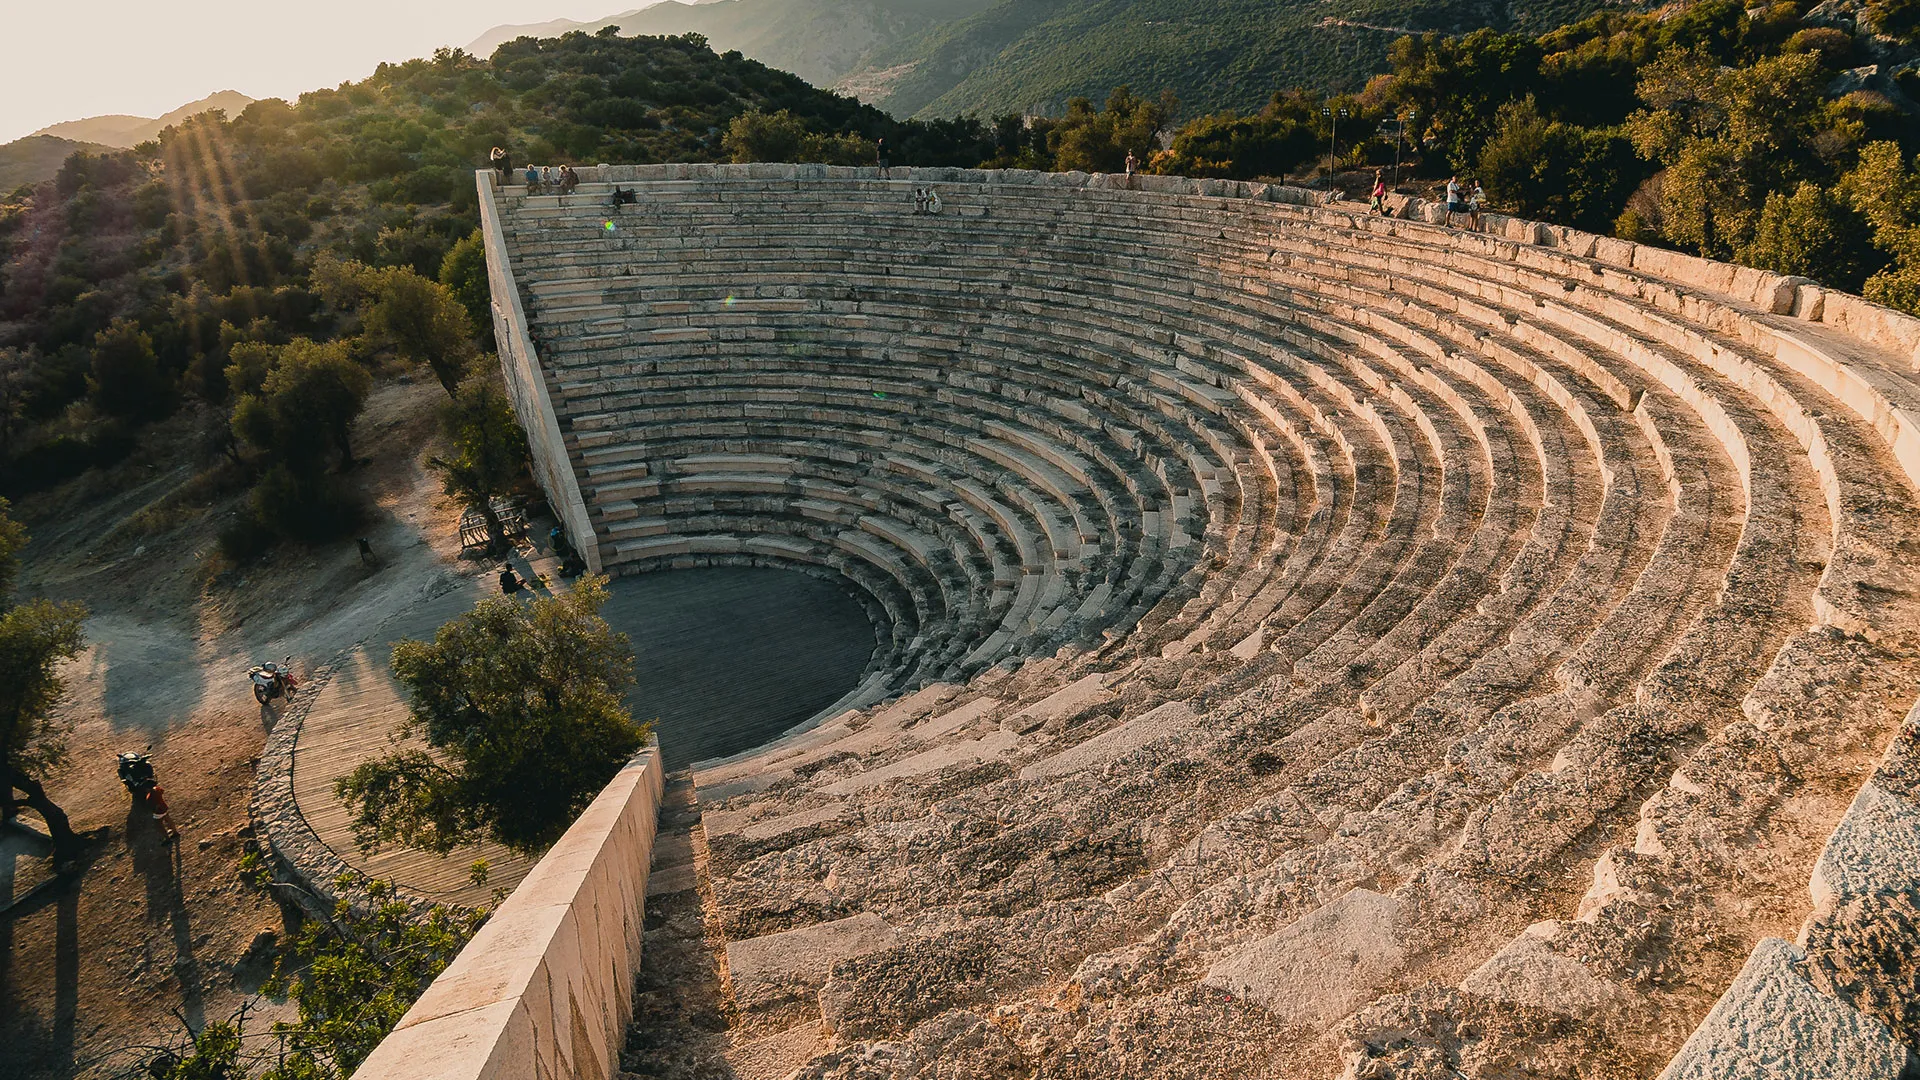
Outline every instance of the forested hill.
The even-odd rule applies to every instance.
[[[625,36],[702,34],[716,51],[737,50],[750,57],[824,87],[868,67],[875,52],[890,51],[934,29],[988,8],[994,0],[703,0],[685,3],[668,0],[573,27],[591,34],[613,25]],[[519,36],[511,27],[497,27],[479,37],[469,51],[488,55],[498,44]]]
[[[0,197],[0,495],[48,483],[128,450],[128,432],[196,401],[225,406],[229,350],[238,341],[326,340],[346,332],[353,316],[322,303],[308,277],[322,254],[437,277],[448,252],[477,226],[474,174],[494,145],[509,146],[517,160],[636,163],[723,158],[726,129],[742,113],[786,115],[782,122],[840,137],[809,147],[814,153],[872,161],[872,139],[882,136],[920,162],[975,165],[985,156],[977,125],[903,125],[880,112],[733,53],[715,54],[700,38],[623,38],[574,33],[558,39],[512,41],[485,60],[454,51],[381,69],[368,79],[286,101],[257,101],[235,116],[201,115],[130,151],[71,157],[56,178]]]
[[[993,7],[871,56],[867,71],[848,81],[874,83],[861,96],[895,115],[946,116],[1014,111],[1058,113],[1071,96],[1097,94],[1110,86],[1124,84],[1172,89],[1192,110],[1258,109],[1276,86],[1353,89],[1386,67],[1390,42],[1408,32],[1460,33],[1480,28],[1540,33],[1610,5],[1598,0],[1547,0],[1525,4],[1472,0],[1000,0]]]
[[[1071,96],[1099,96],[1117,84],[1173,90],[1188,107],[1202,111],[1260,108],[1276,87],[1357,88],[1370,75],[1385,69],[1390,42],[1408,32],[1462,33],[1481,28],[1539,34],[1598,10],[1633,7],[1604,0],[1306,0],[710,0],[696,4],[669,1],[582,25],[588,32],[615,25],[626,35],[701,33],[719,50],[738,49],[751,58],[852,93],[898,117],[1013,113],[1060,114]],[[502,39],[502,28],[481,37],[486,43]]]
[[[684,160],[871,162],[883,136],[896,164],[1118,171],[1133,151],[1155,172],[1250,178],[1317,172],[1332,142],[1345,170],[1405,162],[1410,176],[1477,175],[1500,210],[1809,277],[1908,310],[1920,310],[1920,0],[1865,0],[1841,11],[1791,0],[1749,10],[1741,0],[1703,0],[1650,15],[1605,11],[1548,32],[1402,36],[1388,47],[1388,72],[1341,96],[1227,65],[1202,82],[1258,88],[1265,105],[1249,112],[1210,111],[1209,98],[1180,99],[1174,73],[1151,69],[1098,104],[1074,97],[1057,116],[903,121],[691,36],[626,39],[612,30],[509,42],[485,60],[454,51],[382,69],[360,83],[194,119],[131,151],[70,157],[55,179],[0,197],[0,496],[48,484],[128,453],[141,426],[190,406],[212,417],[207,445],[229,449],[230,363],[237,347],[370,339],[359,333],[353,274],[315,274],[334,255],[420,299],[444,285],[487,330],[484,275],[478,275],[474,170],[501,143],[521,162],[632,163]],[[1394,115],[1410,118],[1404,147],[1380,135]],[[357,358],[379,367],[388,352]]]

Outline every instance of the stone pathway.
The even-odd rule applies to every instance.
[[[497,589],[496,575],[486,572],[387,621],[373,635],[337,660],[333,674],[320,688],[300,730],[293,751],[293,789],[298,809],[318,839],[349,865],[373,877],[392,882],[427,899],[469,906],[490,906],[495,889],[511,890],[529,871],[535,861],[492,843],[464,846],[445,856],[403,847],[388,847],[371,854],[361,851],[351,832],[348,810],[334,794],[334,782],[362,762],[388,752],[391,735],[406,716],[406,702],[389,666],[393,644],[404,639],[429,640],[439,627]],[[524,580],[542,574],[549,583],[565,588],[555,560],[537,554],[531,563],[517,555],[512,561]],[[485,884],[471,882],[472,866],[481,858],[490,866]]]

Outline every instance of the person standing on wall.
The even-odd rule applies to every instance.
[[[1468,194],[1468,207],[1470,223],[1470,228],[1475,231],[1480,231],[1482,227],[1482,208],[1484,204],[1485,194],[1480,182],[1475,178],[1472,182],[1471,188]]]
[[[1131,177],[1136,173],[1138,165],[1138,160],[1132,150],[1129,150],[1126,155],[1124,166],[1126,176]]]
[[[502,185],[506,184],[511,173],[510,154],[504,147],[496,146],[490,150],[489,160],[498,174],[499,180]]]
[[[889,179],[890,167],[890,161],[884,137],[876,139],[876,165],[882,179]]]
[[[1370,214],[1386,215],[1386,199],[1387,189],[1385,184],[1382,170],[1376,167],[1374,183],[1372,189],[1370,203]]]
[[[1465,209],[1462,199],[1462,189],[1457,176],[1449,178],[1445,190],[1446,204],[1446,224],[1452,228],[1455,214],[1465,214]]]

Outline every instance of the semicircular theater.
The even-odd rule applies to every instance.
[[[1912,364],[1859,302],[1835,297],[1824,321],[1812,285],[1494,217],[1495,237],[1292,205],[1286,193],[1249,184],[925,171],[889,183],[852,170],[756,166],[637,169],[639,199],[607,223],[604,183],[565,200],[502,192],[504,232],[574,476],[610,570],[757,561],[841,576],[865,597],[886,640],[856,706],[915,689],[697,775],[713,900],[742,1033],[828,1028],[805,1052],[821,1070],[899,1038],[962,1058],[991,1045],[1037,1068],[1066,1061],[1175,1076],[1238,1061],[1289,1076],[1403,1052],[1369,1036],[1420,1022],[1514,1052],[1664,1064],[1757,939],[1797,931],[1814,862],[1915,697]],[[1492,1020],[1518,1006],[1556,1017],[1558,1040],[1532,1041]],[[940,191],[940,214],[915,213],[913,186]]]

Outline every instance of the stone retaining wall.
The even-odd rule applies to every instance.
[[[509,397],[528,435],[535,476],[556,518],[563,523],[569,540],[583,556],[591,573],[602,572],[598,540],[584,501],[549,396],[538,353],[530,337],[519,291],[505,246],[494,197],[492,172],[478,174],[478,192],[496,342]]]
[[[632,1012],[633,979],[640,962],[646,884],[664,781],[657,741],[623,768],[413,1006],[355,1074],[358,1080],[549,1080],[610,1077]]]
[[[348,649],[315,669],[292,702],[286,704],[266,739],[258,763],[248,811],[258,847],[273,875],[275,896],[294,904],[311,917],[329,920],[343,893],[341,883],[365,884],[370,877],[347,861],[314,831],[298,804],[293,783],[294,753],[307,717],[330,682],[352,654]],[[444,902],[396,884],[393,897],[423,915]]]

